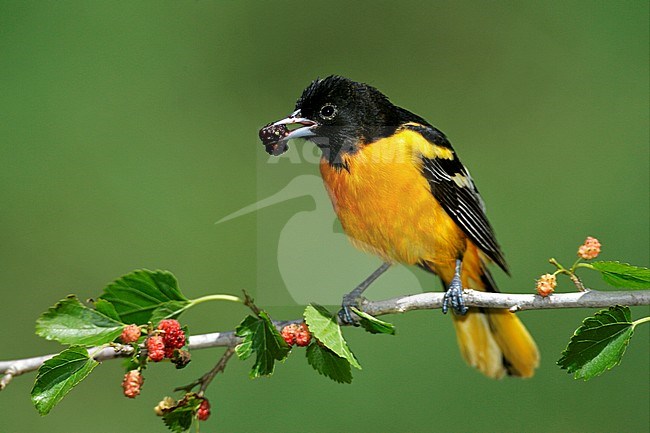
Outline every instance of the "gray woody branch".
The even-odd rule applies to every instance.
[[[650,305],[650,290],[605,292],[590,290],[582,292],[554,294],[545,298],[538,295],[527,294],[490,293],[471,290],[464,290],[464,298],[466,306],[475,307],[508,309],[512,312],[526,310],[572,308],[600,308],[616,305],[635,306]],[[360,308],[365,312],[374,316],[407,312],[413,310],[436,309],[441,308],[443,300],[443,293],[426,293],[397,297],[385,300],[375,301],[364,300]],[[56,355],[51,354],[37,357],[6,361],[0,361],[0,374],[4,374],[0,381],[0,390],[4,389],[15,376],[37,370],[47,360]],[[229,331],[190,336],[189,349],[233,346],[239,343],[240,339],[234,335],[234,331]],[[98,361],[130,356],[132,349],[129,345],[115,348],[109,346],[96,353],[97,348],[90,348],[88,353],[95,353],[94,358]],[[296,323],[302,320],[298,319],[290,322],[275,322],[279,328],[288,323]]]

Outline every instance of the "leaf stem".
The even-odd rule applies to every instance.
[[[649,316],[637,320],[631,323],[635,327],[638,325],[646,322],[650,322],[650,316]]]
[[[245,298],[243,301],[244,305],[246,305],[255,315],[259,317],[261,310],[256,306],[252,297],[245,291],[247,290],[243,290],[243,291]]]
[[[570,268],[570,271],[573,272],[574,272],[578,264],[580,263],[581,259],[582,258],[578,258],[572,265]]]
[[[190,306],[194,306],[205,302],[212,301],[226,301],[242,303],[244,302],[242,299],[236,296],[223,294],[216,294],[212,295],[208,295],[191,300]]]
[[[588,264],[580,263],[580,259],[577,260],[569,270],[562,266],[556,259],[552,258],[548,260],[552,264],[558,268],[554,275],[559,273],[566,274],[572,281],[576,287],[580,292],[585,292],[589,290],[587,289],[579,278],[574,272],[576,268],[581,267],[591,267]]]

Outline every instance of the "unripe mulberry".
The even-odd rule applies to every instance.
[[[587,237],[584,243],[579,247],[577,255],[581,258],[587,260],[593,259],[597,257],[601,251],[601,245],[598,239],[591,237]]]
[[[297,346],[303,347],[308,346],[311,340],[311,334],[306,324],[302,323],[298,326],[298,330],[295,334],[295,341]]]
[[[123,330],[121,334],[120,339],[123,344],[129,344],[135,342],[139,339],[141,335],[141,331],[139,327],[134,324],[126,326]]]
[[[296,334],[300,329],[297,324],[289,324],[282,328],[281,333],[282,336],[285,341],[290,347],[296,344]]]
[[[546,297],[553,293],[556,286],[557,285],[556,276],[548,273],[543,275],[537,280],[536,289],[539,295],[543,297]]]
[[[151,361],[158,362],[162,360],[165,356],[165,345],[163,341],[163,337],[159,335],[153,335],[148,337],[146,341],[146,345],[148,356]]]
[[[134,398],[140,394],[141,387],[143,383],[144,379],[141,374],[139,370],[131,370],[125,374],[122,384],[123,392],[126,397],[130,398]]]
[[[155,412],[157,416],[163,416],[165,413],[165,411],[173,407],[176,403],[176,401],[172,398],[168,396],[166,396],[158,404],[154,409],[154,413]]]

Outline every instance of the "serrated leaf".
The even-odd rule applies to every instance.
[[[176,433],[182,433],[188,431],[191,427],[195,414],[195,410],[186,407],[182,407],[167,413],[163,415],[163,421],[166,426],[172,431]]]
[[[249,358],[253,353],[253,338],[245,338],[244,341],[235,346],[235,352],[237,355],[237,357],[243,361]],[[250,317],[252,316],[247,316]],[[243,325],[238,325],[241,326]]]
[[[352,379],[351,366],[348,360],[339,356],[329,349],[314,342],[308,346],[306,353],[308,363],[317,371],[321,374],[339,383],[351,383]]]
[[[182,433],[190,429],[191,426],[202,400],[194,395],[188,395],[174,407],[166,410],[163,416],[163,422],[170,430],[176,433]]]
[[[252,336],[254,331],[260,324],[261,319],[257,317],[249,315],[242,321],[235,331],[236,335],[243,338],[243,342],[235,347],[235,352],[240,359],[243,360],[247,359],[253,354],[253,340]]]
[[[239,344],[235,347],[235,352],[237,355],[239,359],[244,360],[248,359],[251,356],[252,352],[252,339],[251,339],[247,341]]]
[[[164,271],[136,270],[120,278],[106,287],[101,298],[112,303],[123,322],[129,324],[134,323],[138,325],[146,324],[151,318],[154,311],[167,302],[176,301],[183,303],[189,303],[188,299],[181,293],[176,278],[170,272]]]
[[[38,371],[36,381],[31,392],[31,399],[34,405],[41,415],[46,415],[71,389],[82,381],[99,363],[89,357],[86,349],[81,346],[71,346],[71,347],[56,355],[52,358],[44,362]]]
[[[603,279],[606,283],[618,288],[643,289],[650,289],[650,269],[613,261],[602,261],[590,263],[591,267],[600,272]]]
[[[95,310],[116,321],[121,322],[119,315],[116,310],[112,303],[103,299],[97,299],[94,303]]]
[[[304,319],[308,326],[311,333],[323,344],[339,356],[345,358],[350,364],[356,368],[361,369],[360,365],[346,343],[336,319],[326,308],[316,304],[309,304],[304,311]]]
[[[162,304],[154,310],[149,320],[155,325],[162,320],[167,319],[175,319],[179,317],[182,312],[186,309],[190,302],[178,301],[170,301]]]
[[[575,332],[557,364],[570,373],[575,373],[574,378],[587,380],[601,374],[619,364],[634,330],[634,326],[631,320],[631,313],[628,307],[615,306],[598,312],[594,316],[584,319],[582,324]]]
[[[266,312],[260,311],[259,317],[247,316],[236,329],[236,335],[243,338],[243,342],[236,347],[236,353],[240,359],[246,359],[255,351],[256,358],[250,373],[251,378],[270,375],[273,373],[275,360],[280,361],[285,359],[291,350],[273,324],[272,321]]]
[[[86,307],[74,296],[70,296],[58,302],[58,303],[40,316],[36,323],[36,334],[49,340],[55,340],[65,344],[92,345],[98,345],[110,342],[119,336],[122,331],[124,324],[114,320],[97,311]]]
[[[396,330],[394,325],[390,323],[383,321],[356,308],[352,306],[352,311],[359,316],[359,324],[368,332],[374,334],[384,334],[395,335]]]

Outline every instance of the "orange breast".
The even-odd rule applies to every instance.
[[[349,170],[332,168],[326,161],[321,161],[320,169],[324,182],[342,226],[354,245],[361,249],[378,255],[388,261],[395,261],[412,265],[423,261],[435,265],[453,266],[455,259],[461,256],[466,247],[466,237],[431,194],[428,183],[421,173],[421,156],[453,158],[453,154],[446,149],[433,146],[414,131],[405,130],[395,135],[362,147],[356,154],[343,156]]]

